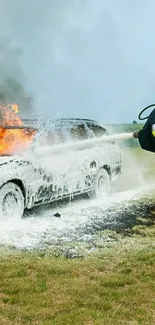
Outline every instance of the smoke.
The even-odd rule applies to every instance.
[[[33,106],[32,105],[33,99],[31,98],[33,97],[26,93],[26,92],[23,85],[23,78],[21,69],[19,64],[18,63],[18,59],[19,57],[22,53],[20,49],[16,48],[13,47],[12,44],[11,40],[6,38],[1,38],[0,41],[0,104],[5,105],[15,103],[17,103],[20,107],[21,114],[25,112],[27,115],[31,111]]]
[[[0,35],[9,36],[18,47],[24,52],[20,59],[20,64],[26,80],[24,85],[29,92],[33,94],[37,111],[45,115],[58,116],[77,116],[95,118],[104,123],[131,121],[137,117],[138,112],[143,106],[152,102],[154,98],[155,74],[155,67],[154,54],[155,46],[153,41],[154,37],[154,11],[155,5],[153,0],[148,1],[139,5],[133,0],[129,2],[109,0],[110,1],[96,0],[35,0],[29,1],[13,0],[0,0]]]

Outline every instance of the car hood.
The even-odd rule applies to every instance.
[[[18,158],[14,156],[1,156],[0,159],[0,165],[6,163],[10,161],[16,160]]]

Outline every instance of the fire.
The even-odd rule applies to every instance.
[[[13,111],[16,113],[20,112],[19,111],[18,106],[17,104],[12,104],[11,106]]]
[[[17,114],[19,112],[18,105],[16,104],[11,104],[13,105],[1,106],[0,107],[0,155],[11,155],[20,150],[25,149],[31,144],[33,140],[36,133],[37,132],[33,130],[33,131],[25,129],[18,129],[19,125],[24,127],[24,123],[23,122]],[[17,128],[11,128],[11,126],[16,127],[17,125]]]

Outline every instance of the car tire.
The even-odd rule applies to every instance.
[[[0,219],[11,219],[12,217],[21,218],[22,218],[24,211],[24,197],[22,192],[19,186],[16,184],[12,182],[6,182],[0,189]]]
[[[107,171],[103,168],[101,168],[97,173],[94,179],[93,185],[93,189],[92,190],[89,194],[89,197],[92,198],[103,198],[107,197],[110,193],[111,189],[111,185],[110,176]]]

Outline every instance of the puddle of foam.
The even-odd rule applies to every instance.
[[[40,248],[44,241],[48,241],[49,238],[56,241],[60,236],[64,236],[64,240],[68,241],[70,237],[66,237],[66,232],[72,233],[73,230],[78,232],[78,228],[82,225],[89,224],[92,215],[98,217],[98,211],[102,211],[105,213],[106,209],[118,203],[120,204],[132,200],[137,200],[143,193],[147,192],[150,188],[148,185],[147,187],[139,188],[114,194],[107,198],[103,200],[99,199],[91,200],[84,200],[76,202],[69,204],[65,207],[61,207],[59,210],[61,217],[59,218],[54,217],[55,212],[58,212],[53,209],[47,210],[42,213],[37,215],[33,215],[27,218],[19,220],[15,218],[9,221],[1,221],[0,234],[0,244],[12,245],[20,249],[27,249]]]

